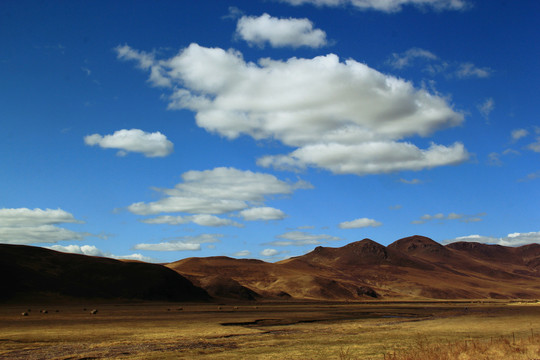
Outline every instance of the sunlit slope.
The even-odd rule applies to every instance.
[[[235,259],[223,257],[201,258],[190,258],[166,265],[188,277],[212,293],[212,288],[204,286],[206,279],[213,276],[213,286],[216,287],[216,274],[224,283],[233,281],[236,286],[240,285],[264,298],[287,298],[323,300],[352,300],[384,298],[417,299],[540,298],[540,245],[530,245],[514,248],[473,243],[457,243],[444,246],[426,237],[412,236],[397,241],[385,247],[369,239],[351,243],[340,248],[318,247],[308,254],[273,263],[268,263],[258,260]]]

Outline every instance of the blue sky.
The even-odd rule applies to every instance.
[[[0,4],[0,127],[0,242],[41,246],[69,252],[166,262],[192,256],[226,255],[275,261],[311,251],[316,245],[338,247],[368,237],[384,245],[417,233],[443,243],[462,240],[515,246],[540,241],[540,124],[537,113],[540,77],[537,15],[540,7],[537,1],[449,0],[340,0],[180,1],[5,1]]]

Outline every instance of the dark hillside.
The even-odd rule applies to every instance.
[[[126,299],[181,301],[196,301],[209,299],[208,294],[202,289],[195,286],[187,279],[175,272],[161,265],[138,262],[126,262],[112,259],[73,254],[62,253],[38,247],[0,244],[0,273],[3,279],[1,296],[2,300],[15,299],[22,296],[27,298],[38,297],[63,296],[79,298]]]

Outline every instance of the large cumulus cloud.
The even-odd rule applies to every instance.
[[[422,89],[415,88],[412,83],[380,72],[352,59],[341,61],[337,55],[331,54],[310,59],[292,58],[285,61],[264,58],[255,63],[246,62],[238,51],[203,47],[197,44],[192,44],[170,59],[158,60],[150,54],[133,49],[126,45],[117,48],[118,58],[126,60],[135,60],[141,68],[151,70],[150,82],[157,86],[165,83],[170,90],[169,108],[194,110],[197,124],[201,127],[230,139],[245,135],[258,139],[273,139],[296,149],[289,153],[268,155],[259,159],[259,165],[280,168],[301,169],[309,166],[323,168],[335,173],[364,175],[407,170],[416,170],[460,163],[468,159],[469,153],[459,141],[449,145],[432,144],[428,149],[421,149],[404,138],[416,136],[426,137],[441,129],[460,125],[464,119],[463,114],[455,111],[445,98]]]

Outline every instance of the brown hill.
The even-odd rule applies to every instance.
[[[388,266],[422,268],[429,271],[433,267],[423,261],[419,261],[411,257],[405,252],[381,245],[374,241],[369,239],[365,239],[360,241],[351,243],[339,248],[332,248],[318,247],[308,254],[288,260],[287,263],[291,263],[291,261],[297,260],[313,264],[317,264],[334,268],[347,268],[352,267],[359,268],[388,265]]]
[[[434,298],[445,299],[468,298],[540,298],[540,272],[538,268],[540,261],[540,245],[531,245],[521,248],[502,248],[479,244],[453,244],[444,246],[426,237],[416,235],[398,240],[386,247],[368,239],[351,243],[340,248],[318,247],[308,254],[269,264],[258,260],[240,260],[220,257],[212,258],[190,258],[167,265],[178,272],[196,280],[205,288],[203,279],[219,274],[255,292],[265,298],[277,298],[285,293],[296,299],[331,300],[347,300],[377,298]],[[499,261],[503,256],[505,260]]]
[[[189,280],[177,273],[161,265],[138,262],[126,262],[105,258],[63,253],[38,247],[0,244],[0,272],[3,278],[1,296],[0,300],[15,300],[23,298],[27,300],[33,300],[58,297],[108,299],[130,299],[180,301],[197,301],[210,299],[209,295],[202,289],[193,285]]]
[[[414,256],[420,254],[441,254],[446,255],[450,252],[444,246],[427,237],[416,235],[404,238],[396,241],[388,246],[389,249],[393,249],[399,251],[403,253],[410,254]]]
[[[341,247],[318,247],[309,253],[274,263],[258,260],[223,257],[189,258],[163,265],[121,261],[80,255],[66,254],[35,247],[8,245],[0,245],[0,272],[4,278],[3,298],[32,297],[45,293],[76,297],[83,297],[164,300],[195,300],[208,299],[210,294],[213,298],[235,301],[285,299],[318,300],[407,299],[435,299],[540,298],[540,245],[534,244],[514,248],[465,242],[455,243],[444,246],[426,237],[416,235],[398,240],[386,247],[367,238]]]

